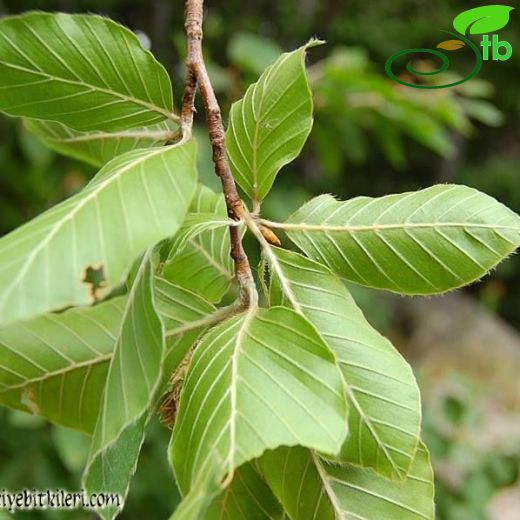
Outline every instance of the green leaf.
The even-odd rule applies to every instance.
[[[238,468],[235,472],[232,483],[216,497],[204,513],[203,520],[220,520],[224,518],[231,520],[253,519],[258,520],[270,520],[282,512],[279,502],[252,463],[246,463]]]
[[[189,492],[185,496],[170,518],[170,520],[192,520],[196,518],[204,518],[204,515],[208,508],[221,491],[220,484],[218,477],[218,467],[212,466],[203,474],[199,475],[198,480],[191,488]]]
[[[172,336],[195,325],[192,324],[201,320],[216,311],[215,307],[198,294],[161,277],[156,276],[154,285],[155,295],[155,305],[165,325],[166,334]]]
[[[79,131],[105,130],[114,131],[155,124],[172,117],[172,90],[167,72],[140,43],[136,35],[129,30],[106,18],[93,15],[72,15],[61,13],[32,12],[21,16],[4,17],[0,22],[0,76],[2,80],[0,91],[0,110],[10,115],[57,121]]]
[[[175,233],[181,225],[187,211],[195,186],[195,153],[194,142],[181,145],[129,152],[113,160],[105,166],[83,191],[51,209],[0,240],[0,316],[3,321],[25,319],[37,314],[71,305],[82,305],[92,302],[94,288],[96,297],[102,297],[123,281],[135,258],[146,248]]]
[[[160,315],[165,327],[168,350],[164,363],[165,378],[169,378],[170,374],[178,367],[197,338],[210,324],[207,320],[217,311],[215,307],[198,294],[157,276],[154,284],[156,308]]]
[[[345,381],[348,399],[350,403],[349,422],[350,435],[344,445],[339,458],[343,461],[374,468],[378,472],[391,478],[404,478],[408,472],[418,443],[421,414],[419,390],[410,367],[389,341],[372,328],[366,320],[343,283],[325,267],[296,253],[276,248],[268,249],[268,258],[272,271],[270,297],[272,304],[291,306],[306,317],[316,328],[328,346],[335,353]]]
[[[136,470],[138,459],[145,437],[145,430],[149,416],[143,415],[135,422],[128,425],[120,434],[116,440],[108,445],[103,453],[90,462],[88,469],[88,474],[84,474],[83,485],[89,494],[107,492],[118,493],[120,498],[120,507],[112,505],[102,509],[95,509],[99,516],[105,520],[113,520],[118,514],[124,503],[130,485],[130,481]]]
[[[60,314],[50,314],[37,317],[29,321],[0,327],[0,404],[40,415],[58,424],[92,434],[96,421],[109,363],[119,330],[126,298],[117,298],[90,308],[72,309]]]
[[[489,5],[474,8],[464,11],[454,18],[453,24],[454,28],[461,34],[466,34],[469,28],[469,34],[482,34],[494,32],[506,26],[509,22],[510,12],[515,8],[505,5]]]
[[[235,471],[233,480],[223,491],[214,474],[209,473],[203,476],[203,482],[195,486],[181,502],[171,517],[172,520],[191,520],[195,518],[203,518],[207,520],[238,519],[271,520],[285,518],[280,504],[259,472],[255,463],[245,463]]]
[[[427,449],[422,443],[418,448],[410,473],[404,481],[389,480],[368,469],[347,465],[330,464],[311,451],[300,447],[294,448],[283,448],[267,453],[261,458],[259,465],[265,477],[292,520],[309,520],[318,518],[322,520],[346,519],[373,520],[371,519],[434,520],[434,497],[433,474]]]
[[[326,464],[315,452],[301,447],[289,448],[282,447],[276,450],[267,452],[259,459],[258,465],[269,485],[282,504],[289,518],[296,520],[310,519],[329,520],[359,518],[346,516],[339,499],[329,483],[327,474],[324,468]]]
[[[206,475],[214,475],[213,479],[218,482],[227,474],[227,482],[232,478],[234,469],[242,464],[259,456],[266,450],[282,445],[304,445],[332,455],[339,452],[347,431],[347,411],[342,379],[334,357],[313,328],[303,317],[291,310],[283,308],[250,309],[247,314],[235,317],[210,330],[196,348],[181,395],[179,414],[172,436],[170,457],[181,492],[199,495],[198,487],[204,486]]]
[[[177,241],[172,241],[170,252],[165,263],[164,272],[164,277],[176,283],[201,295],[206,299],[212,302],[219,302],[223,296],[229,289],[234,278],[232,261],[230,255],[230,245],[229,230],[219,225],[193,236],[188,231],[186,243],[179,246]],[[190,207],[190,212],[195,215],[200,214],[212,214],[217,221],[228,221],[225,199],[222,194],[217,194],[208,188],[199,184],[197,190]],[[198,219],[194,215],[192,219]]]
[[[155,308],[153,285],[153,268],[151,260],[151,249],[144,257],[127,300],[120,331],[110,364],[103,398],[91,444],[89,458],[83,479],[85,487],[89,493],[103,491],[116,492],[125,497],[127,493],[130,479],[135,469],[137,459],[144,437],[144,430],[151,405],[156,397],[162,378],[163,363],[166,349],[162,322]],[[113,518],[115,512],[111,510],[103,510],[103,518]]]
[[[173,124],[169,122],[163,122],[152,126],[133,129],[117,132],[78,132],[58,122],[32,119],[25,119],[25,127],[40,139],[46,145],[59,153],[84,161],[95,166],[101,166],[117,156],[129,151],[140,148],[149,148],[163,145],[174,137]]]
[[[149,260],[145,257],[135,278],[111,365],[102,409],[99,414],[87,467],[84,476],[84,486],[91,492],[111,490],[120,494],[124,498],[128,491],[130,478],[134,474],[147,423],[154,403],[164,383],[182,360],[204,327],[201,321],[215,308],[199,296],[158,277],[153,277],[153,287],[149,287],[152,272]],[[111,519],[117,514],[117,508],[111,507],[97,512],[104,518]],[[167,328],[166,335],[158,322],[158,318]],[[165,350],[164,335],[167,339],[168,350]]]
[[[120,329],[126,298],[119,297],[92,307],[72,309],[62,313],[39,316],[25,322],[6,325],[0,328],[0,404],[40,415],[58,424],[91,434],[94,429],[100,406],[109,365]],[[171,373],[183,359],[186,353],[204,328],[203,320],[216,311],[215,307],[196,294],[157,277],[154,286],[156,306],[167,331],[168,351],[164,362],[167,373]]]
[[[520,245],[520,217],[491,197],[465,186],[449,185],[438,185],[420,191],[374,198],[358,197],[345,202],[337,201],[329,195],[323,195],[311,200],[294,213],[284,225],[272,224],[286,230],[290,239],[310,257],[330,267],[335,272],[356,283],[406,294],[436,294],[465,285],[479,279]]]
[[[202,233],[206,233],[206,237],[211,235],[214,241],[213,231],[239,225],[239,223],[229,218],[211,213],[199,212],[201,213],[192,213],[188,214],[183,223],[181,228],[172,240],[172,244],[169,258],[172,258],[181,252],[189,241],[193,244],[193,239]],[[218,195],[215,200],[222,200]]]
[[[228,154],[232,171],[238,183],[252,200],[262,200],[270,190],[280,168],[298,156],[310,132],[312,125],[312,98],[305,70],[306,49],[322,42],[312,41],[292,52],[283,54],[275,63],[266,69],[257,82],[249,87],[243,99],[233,104],[230,114],[229,127],[226,134]]]

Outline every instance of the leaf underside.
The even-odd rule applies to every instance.
[[[31,119],[25,119],[25,127],[49,147],[59,153],[86,162],[95,166],[101,166],[116,157],[132,150],[142,148],[150,148],[163,145],[172,139],[176,125],[168,121],[156,124],[152,126],[138,128],[117,132],[102,132],[98,131],[86,132],[78,132],[60,123],[51,121]]]
[[[453,185],[438,185],[420,191],[374,198],[358,197],[345,202],[338,201],[329,195],[322,195],[311,200],[294,213],[287,222],[287,232],[290,239],[310,257],[328,266],[333,271],[351,281],[364,285],[406,294],[437,294],[462,286],[479,279],[520,245],[520,217],[491,197],[469,187]]]
[[[418,449],[409,474],[405,480],[399,481],[387,479],[367,469],[349,465],[342,466],[329,463],[310,451],[300,447],[287,449],[283,448],[265,454],[260,460],[259,465],[265,478],[292,520],[333,520],[337,519],[354,520],[393,519],[416,520],[434,520],[434,497],[433,474],[427,449],[422,443]]]
[[[100,16],[34,12],[0,19],[0,112],[26,118],[26,127],[57,152],[103,167],[86,188],[0,240],[0,404],[38,414],[93,436],[82,484],[88,492],[115,492],[126,498],[144,440],[146,427],[164,389],[173,390],[172,375],[187,366],[169,449],[169,457],[183,499],[172,519],[373,519],[434,520],[433,477],[428,451],[420,440],[420,395],[411,368],[389,342],[369,325],[342,280],[405,294],[438,294],[477,280],[520,246],[520,217],[487,195],[463,186],[442,185],[415,192],[377,198],[361,197],[342,202],[324,194],[306,203],[283,224],[275,223],[307,256],[264,244],[264,260],[269,269],[269,309],[251,308],[213,326],[217,305],[229,291],[234,278],[228,226],[237,224],[229,219],[224,196],[196,183],[195,141],[167,146],[175,137],[172,90],[167,72],[128,29]],[[313,41],[277,59],[232,107],[226,136],[230,166],[237,182],[258,209],[282,167],[299,155],[312,128],[312,98],[305,69],[306,50],[321,42]],[[511,6],[485,6],[462,12],[453,22],[460,34],[497,31],[508,23]],[[129,294],[86,307],[105,298],[126,282]],[[119,511],[115,507],[97,511],[104,520],[113,520]],[[465,43],[450,39],[437,47],[455,51]],[[70,306],[84,307],[53,314]]]
[[[0,93],[0,110],[10,115],[57,121],[80,131],[104,130],[115,131],[158,123],[170,116],[172,109],[172,91],[168,74],[152,55],[142,47],[136,35],[124,27],[106,18],[93,15],[72,15],[61,13],[32,12],[19,16],[5,17],[0,22],[0,75],[2,82]]]
[[[119,330],[126,298],[121,297],[90,308],[70,310],[64,313],[43,315],[29,321],[0,327],[0,404],[38,414],[58,424],[92,434],[96,421],[109,363]]]
[[[150,250],[144,256],[132,287],[129,293],[123,315],[121,327],[110,363],[103,397],[91,443],[89,456],[83,479],[85,487],[89,493],[104,491],[116,492],[125,497],[128,491],[130,479],[135,470],[140,449],[144,439],[144,432],[150,410],[161,384],[166,346],[163,325],[155,307],[153,287],[154,276]],[[112,510],[101,510],[104,518],[113,518],[116,512]],[[120,465],[121,452],[125,454],[125,463]],[[115,465],[116,470],[111,469]]]
[[[179,415],[172,436],[170,456],[181,492],[196,494],[193,488],[204,485],[206,474],[214,474],[217,481],[242,464],[277,446],[302,444],[332,454],[338,452],[347,433],[346,404],[341,376],[331,353],[312,327],[303,317],[286,308],[251,310],[247,314],[234,317],[209,331],[198,346],[191,363],[181,396]]]
[[[269,520],[279,517],[283,512],[280,504],[263,478],[252,463],[245,463],[235,471],[233,480],[212,502],[205,511],[203,516],[205,520],[220,520],[224,518],[231,520],[253,519],[258,520]]]
[[[181,225],[189,206],[195,186],[195,157],[194,142],[184,144],[130,152],[110,161],[81,192],[59,204],[0,240],[0,315],[3,322],[29,318],[33,315],[73,305],[84,305],[102,297],[123,281],[135,258],[147,247],[175,233]],[[96,289],[86,276],[94,271],[102,278]]]
[[[182,239],[182,229],[172,242],[171,249],[164,267],[164,277],[201,295],[206,299],[214,303],[219,302],[230,287],[234,277],[232,260],[229,253],[230,249],[229,231],[226,226],[221,225],[200,232],[195,236],[189,236],[181,248],[178,240]],[[214,193],[211,189],[199,184],[190,206],[190,215],[196,217],[202,213],[207,214],[213,214],[216,220],[223,221],[228,220],[225,200],[222,194]]]
[[[291,306],[305,316],[316,328],[328,346],[335,354],[343,375],[350,404],[349,423],[350,434],[342,449],[339,457],[342,461],[373,468],[378,472],[392,478],[404,478],[408,472],[418,444],[421,415],[419,390],[410,367],[389,341],[372,328],[366,320],[343,283],[325,267],[294,252],[273,248],[271,263],[271,285],[270,296],[271,304]]]

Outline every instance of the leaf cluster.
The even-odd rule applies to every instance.
[[[173,428],[168,457],[184,499],[172,518],[430,518],[434,516],[432,471],[427,450],[420,438],[421,408],[418,388],[410,367],[390,343],[369,325],[350,294],[344,280],[403,294],[426,295],[446,292],[479,279],[520,245],[520,217],[492,198],[465,186],[439,185],[416,192],[343,201],[326,194],[310,200],[284,222],[266,220],[260,209],[282,167],[298,156],[312,128],[313,101],[305,68],[306,50],[320,42],[313,41],[276,59],[231,109],[226,136],[231,170],[249,203],[240,222],[228,219],[224,197],[197,182],[195,140],[179,135],[170,81],[164,69],[130,31],[102,17],[79,15],[30,13],[0,20],[0,111],[25,118],[27,128],[57,151],[102,166],[97,175],[81,192],[57,205],[0,240],[0,402],[90,434],[92,443],[83,481],[88,492],[111,491],[126,496],[151,415],[167,402]],[[237,283],[230,259],[229,227],[254,235],[263,253],[259,279],[266,303],[260,307],[254,298],[246,309],[232,300]],[[102,518],[113,518],[117,510],[98,510]],[[280,246],[291,242],[301,253]],[[286,234],[282,243],[274,233]]]

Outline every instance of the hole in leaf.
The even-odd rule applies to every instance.
[[[89,285],[89,293],[91,298],[93,302],[97,302],[100,296],[99,292],[102,288],[106,287],[106,279],[104,271],[103,265],[99,264],[94,264],[96,265],[89,266],[85,269],[82,278],[82,282]]]

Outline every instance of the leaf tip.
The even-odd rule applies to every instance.
[[[314,37],[310,39],[309,40],[304,46],[305,50],[309,49],[310,48],[326,44],[327,43],[326,40],[323,40],[316,37]]]

